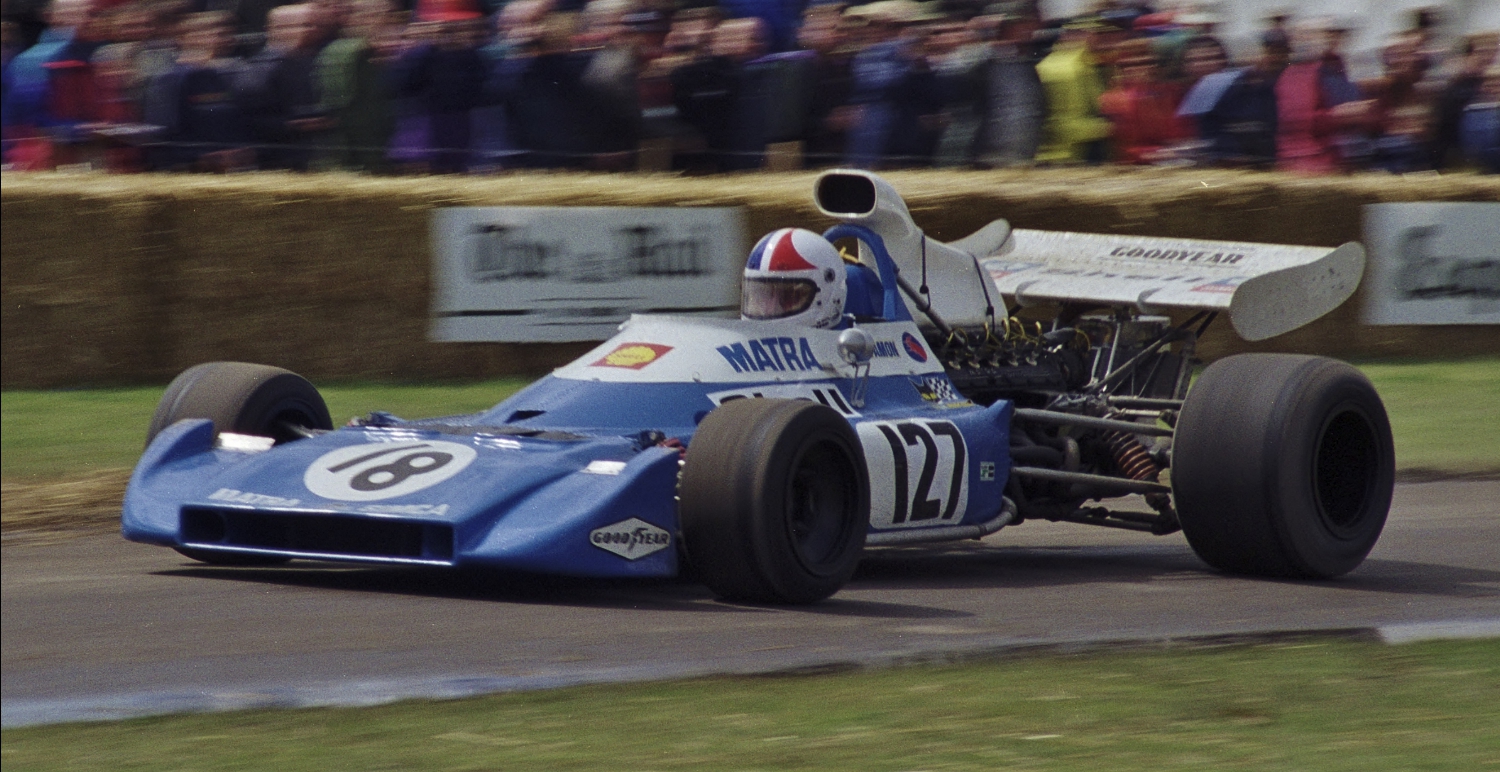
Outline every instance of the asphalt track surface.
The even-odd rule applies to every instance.
[[[976,542],[870,550],[854,581],[830,601],[804,608],[767,608],[716,603],[703,587],[679,580],[616,582],[513,576],[472,577],[431,570],[360,568],[302,562],[270,570],[202,567],[172,552],[100,534],[43,544],[8,539],[3,551],[3,714],[4,727],[184,711],[276,706],[375,704],[405,697],[446,697],[573,684],[983,657],[1030,649],[1191,640],[1228,640],[1328,631],[1396,642],[1415,638],[1500,636],[1500,480],[1401,485],[1384,535],[1365,565],[1333,582],[1268,581],[1219,575],[1201,565],[1180,535],[1162,537],[1069,524],[1025,523]]]

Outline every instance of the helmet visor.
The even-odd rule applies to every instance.
[[[744,282],[742,298],[742,317],[750,319],[775,319],[788,317],[809,309],[818,293],[817,285],[811,279],[773,278],[750,278]]]

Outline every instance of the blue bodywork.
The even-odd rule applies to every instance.
[[[682,446],[691,445],[697,423],[723,400],[757,395],[817,399],[844,414],[861,438],[872,474],[871,533],[985,523],[1000,515],[1008,469],[1010,402],[980,407],[964,400],[941,371],[898,294],[886,291],[886,320],[873,325],[882,368],[873,374],[827,361],[838,331],[793,332],[764,322],[637,317],[612,341],[482,413],[412,422],[381,414],[333,431],[271,447],[236,448],[216,436],[209,420],[182,420],[157,435],[131,477],[124,504],[123,533],[128,539],[209,554],[448,566],[487,566],[576,576],[670,576],[678,572],[679,533],[675,496]],[[773,341],[788,341],[773,366],[737,358],[736,336],[774,350]],[[881,255],[884,287],[895,285],[888,256]],[[640,359],[609,360],[627,348]]]

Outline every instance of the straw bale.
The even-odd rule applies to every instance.
[[[60,195],[12,196],[8,179],[0,214],[6,226],[0,230],[0,284],[5,288],[0,324],[4,331],[4,370],[7,385],[16,378],[31,382],[63,382],[85,372],[104,379],[128,378],[156,363],[158,353],[151,343],[158,320],[153,280],[161,268],[160,227],[157,210],[146,201],[91,195]]]
[[[0,523],[8,542],[19,536],[46,534],[51,535],[67,531],[118,528],[124,493],[131,469],[126,468],[111,468],[83,474],[35,481],[8,478],[0,482],[0,508],[4,510]]]
[[[751,238],[779,227],[827,228],[833,221],[818,214],[809,199],[814,172],[693,177],[660,174],[525,173],[487,177],[392,178],[267,173],[221,176],[5,174],[3,189],[3,377],[5,387],[159,381],[201,360],[234,359],[280,364],[317,379],[471,377],[546,370],[580,354],[588,344],[440,344],[427,341],[431,293],[429,217],[443,206],[744,206]],[[1360,236],[1362,204],[1391,201],[1500,201],[1500,179],[1471,175],[1364,175],[1336,178],[1306,178],[1226,170],[1132,170],[1110,168],[891,172],[887,176],[904,195],[919,225],[938,240],[959,238],[1001,216],[1015,227],[1332,246]],[[1234,338],[1227,325],[1215,326],[1201,348],[1211,358],[1242,350],[1308,351],[1339,356],[1411,356],[1500,352],[1492,327],[1362,327],[1353,301],[1311,326],[1255,346]]]

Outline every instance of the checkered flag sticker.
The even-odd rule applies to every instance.
[[[965,399],[953,386],[947,378],[941,377],[912,378],[913,385],[924,400],[929,402],[944,403],[961,401]]]

